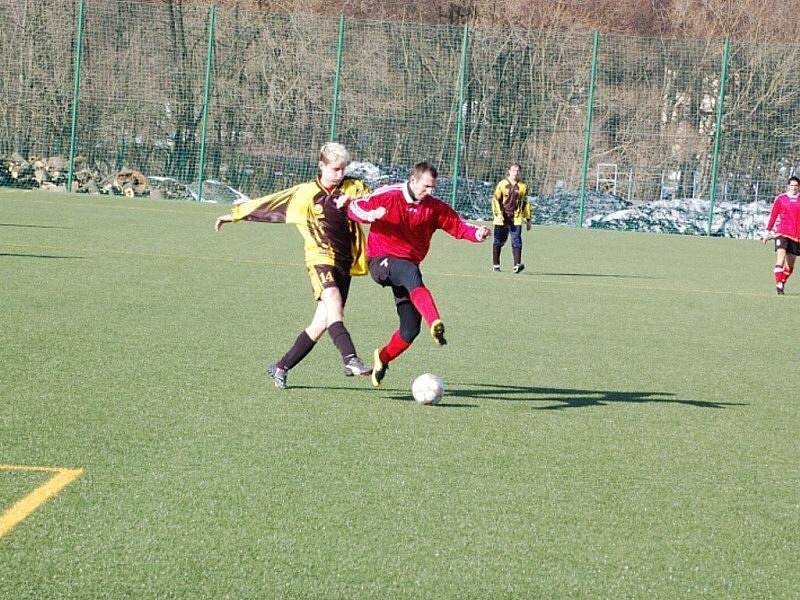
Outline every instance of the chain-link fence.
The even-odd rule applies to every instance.
[[[725,235],[751,204],[768,204],[798,164],[800,88],[795,85],[792,68],[800,56],[800,46],[538,32],[507,28],[480,30],[433,25],[323,18],[305,14],[278,14],[179,2],[60,0],[44,3],[0,1],[0,184],[68,188],[79,191],[158,193],[180,197],[210,199],[218,187],[255,197],[314,176],[318,146],[333,138],[348,145],[356,161],[367,162],[372,184],[405,177],[411,164],[425,158],[440,167],[439,195],[469,217],[487,217],[490,193],[510,162],[519,162],[532,192],[538,222],[640,229],[655,211],[686,209],[695,221],[691,226],[660,229]]]

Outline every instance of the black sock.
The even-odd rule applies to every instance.
[[[287,370],[292,368],[301,361],[314,347],[316,342],[310,338],[304,330],[299,334],[291,348],[277,364],[278,367]]]
[[[522,249],[520,248],[512,248],[512,251],[514,260],[514,264],[515,266],[521,264],[521,259]]]
[[[493,248],[493,265],[500,265],[500,261],[501,247],[499,246],[494,245]]]
[[[328,328],[328,332],[334,344],[340,352],[344,361],[351,357],[356,356],[356,351],[349,332],[341,321],[338,321],[331,324]]]

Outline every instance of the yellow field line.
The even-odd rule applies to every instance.
[[[15,526],[27,517],[46,501],[55,495],[68,484],[81,475],[83,469],[72,469],[53,467],[19,466],[14,465],[0,465],[0,471],[51,472],[57,473],[46,482],[29,493],[0,515],[0,539]]]
[[[6,247],[33,250],[57,250],[63,252],[83,252],[97,255],[108,254],[134,256],[141,256],[166,259],[197,260],[251,264],[286,267],[303,266],[302,262],[292,263],[284,263],[261,259],[252,259],[202,255],[181,255],[110,250],[85,249],[38,245],[37,246],[9,243],[1,243]],[[528,276],[535,276],[536,284],[545,283],[559,285],[608,288],[649,291],[719,295],[728,296],[763,297],[773,297],[775,293],[687,288],[673,288],[642,285],[638,286],[619,283],[610,283],[548,279],[546,275],[538,275],[534,272],[530,272]],[[430,271],[426,269],[426,274],[441,276],[461,278],[490,279],[496,281],[497,277],[492,274],[468,273],[456,273],[436,271]],[[522,283],[528,277],[517,279]]]

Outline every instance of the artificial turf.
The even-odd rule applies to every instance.
[[[426,597],[798,597],[800,451],[796,338],[800,284],[790,279],[785,298],[772,291],[772,250],[752,241],[537,227],[525,236],[525,272],[510,274],[510,248],[504,248],[504,272],[490,272],[490,248],[437,235],[423,270],[447,326],[448,346],[437,348],[425,332],[390,369],[382,388],[344,376],[337,352],[327,337],[290,375],[288,391],[273,388],[263,368],[281,356],[311,317],[313,304],[299,236],[291,226],[241,223],[214,233],[212,223],[225,206],[0,190],[0,297],[3,325],[0,359],[0,464],[78,468],[84,473],[0,538],[0,598]],[[364,359],[397,327],[391,293],[364,277],[354,280],[345,320]],[[0,471],[0,513],[48,478],[41,473]],[[443,377],[448,393],[437,407],[420,407],[409,397],[412,378],[427,370]]]

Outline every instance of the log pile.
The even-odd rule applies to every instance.
[[[132,198],[146,196],[156,199],[196,200],[196,193],[188,186],[171,177],[152,176],[148,178],[140,171],[126,167],[108,174],[109,166],[98,168],[83,157],[78,156],[75,161],[71,191],[78,193],[120,195]],[[60,155],[44,158],[33,156],[26,159],[16,152],[8,156],[0,158],[0,186],[8,186],[31,189],[36,188],[57,191],[66,191],[68,172],[68,160]],[[208,180],[209,185],[216,183]]]
[[[2,160],[2,170],[8,183],[16,187],[30,188],[39,187],[39,183],[34,177],[34,173],[33,162],[39,159],[31,156],[32,160],[26,160],[19,154],[15,152]]]
[[[42,157],[32,156],[27,159],[15,152],[10,155],[0,159],[0,184],[29,189],[38,188],[65,192],[68,173],[68,160],[61,156]],[[148,195],[150,186],[147,178],[143,173],[126,167],[116,173],[105,176],[89,166],[85,158],[78,156],[75,161],[72,186],[72,190],[79,193],[99,193],[135,197]]]
[[[145,195],[149,193],[147,178],[141,172],[128,168],[124,168],[116,174],[103,180],[100,185],[100,192],[106,194],[120,194],[130,198]]]

